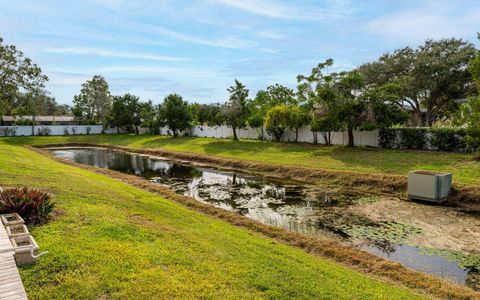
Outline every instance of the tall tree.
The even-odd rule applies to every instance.
[[[45,82],[48,81],[48,77],[42,74],[41,68],[35,64],[13,45],[4,44],[2,38],[0,38],[0,115],[11,114],[11,110],[15,108],[14,102],[16,101],[20,93],[33,93],[44,90]]]
[[[179,132],[186,129],[190,127],[192,119],[188,103],[178,94],[171,94],[166,96],[163,102],[159,108],[159,114],[162,125],[168,126],[169,129],[173,131],[174,136],[177,136]]]
[[[396,97],[394,93],[398,90],[389,85],[385,85],[377,88],[367,88],[360,73],[356,71],[350,72],[344,72],[336,74],[337,80],[336,86],[337,98],[336,114],[339,122],[347,129],[349,147],[355,147],[353,130],[371,130],[376,128],[387,127],[397,123],[405,121],[405,114],[401,111],[399,107],[387,100]]]
[[[339,103],[337,103],[337,98],[338,94],[336,88],[338,74],[334,73],[330,74],[324,74],[325,69],[333,65],[333,59],[328,59],[313,68],[310,75],[298,75],[297,78],[298,85],[297,90],[298,97],[304,108],[310,110],[311,122],[310,124],[314,139],[314,142],[317,142],[317,133],[321,132],[326,145],[331,145],[332,132],[341,130],[343,125],[338,116],[339,110]]]
[[[475,54],[474,45],[460,39],[452,38],[439,40],[428,40],[422,45],[415,49],[407,47],[383,55],[375,62],[366,64],[359,67],[359,71],[364,75],[367,85],[373,85],[380,86],[387,83],[397,83],[401,88],[401,96],[395,101],[399,106],[406,102],[414,111],[414,124],[432,126],[435,116],[447,116],[456,111],[458,104],[453,100],[466,97],[474,91],[473,82],[467,68],[468,64]],[[422,120],[422,108],[426,109],[425,125]]]
[[[117,127],[118,132],[121,127],[124,127],[128,129],[133,128],[136,134],[139,134],[138,126],[139,126],[141,122],[140,111],[141,105],[139,97],[128,93],[122,96],[114,96],[113,101],[112,108],[109,115],[107,117],[108,122],[112,125]]]
[[[263,140],[263,128],[267,111],[273,107],[279,105],[297,105],[297,100],[295,94],[293,90],[289,88],[279,84],[275,84],[267,87],[267,89],[258,91],[254,100],[248,103],[249,115],[247,121],[248,125],[255,128],[261,128],[261,131],[259,133],[259,137]]]
[[[213,103],[211,104],[202,104],[199,106],[195,116],[196,120],[195,120],[199,125],[218,126],[222,125],[223,121],[222,114],[222,105],[218,103]]]
[[[149,128],[149,133],[154,134],[158,134],[159,132],[159,125],[158,110],[156,110],[151,100],[148,100],[148,101],[140,103],[139,112],[139,119],[141,122],[140,126],[147,128]]]
[[[231,127],[233,131],[233,139],[238,142],[237,129],[244,127],[246,123],[248,116],[247,99],[249,91],[239,80],[235,80],[235,84],[227,89],[230,94],[229,100],[224,106],[222,110],[222,115],[227,125]]]
[[[92,79],[85,82],[82,85],[79,95],[75,95],[73,100],[74,106],[72,110],[75,116],[84,123],[91,123],[96,124],[105,123],[107,115],[109,114],[112,107],[112,97],[109,91],[109,86],[105,78],[100,75],[94,75]]]
[[[480,50],[476,56],[471,62],[469,66],[469,70],[471,73],[475,83],[477,90],[477,95],[469,98],[467,103],[462,107],[462,125],[466,125],[466,145],[469,150],[476,152],[480,150],[480,83]],[[480,34],[479,37],[480,40]]]

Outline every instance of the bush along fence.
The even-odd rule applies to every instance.
[[[465,138],[466,134],[465,129],[459,128],[381,128],[383,129],[368,131],[354,131],[355,146],[378,147],[396,149],[407,149],[441,151],[460,152],[466,152]],[[180,133],[183,135],[198,137],[227,138],[231,138],[233,135],[232,129],[227,126],[195,126]],[[309,127],[301,127],[298,132],[298,142],[325,144],[324,138],[321,133],[315,133],[311,131]],[[264,140],[273,140],[273,137],[269,136],[265,129],[248,127],[239,130],[238,133],[239,138],[246,139],[261,139],[262,135]],[[331,143],[334,145],[348,145],[348,137],[346,132],[333,132],[331,135]],[[281,141],[286,142],[295,142],[295,131],[286,129]],[[164,127],[159,130],[159,135],[172,135],[172,133],[168,128]]]
[[[466,134],[465,129],[461,128],[383,128],[379,130],[379,146],[383,148],[400,149],[428,150],[457,152],[467,152],[465,141]]]
[[[65,135],[88,134],[96,134],[105,133],[102,125],[50,125],[48,126],[28,126],[0,126],[0,136],[28,136],[37,135],[41,136],[56,135]]]
[[[179,133],[181,135],[200,137],[225,138],[233,138],[233,132],[231,128],[224,125],[216,126],[197,125]],[[325,143],[323,136],[318,132],[315,133],[310,130],[310,127],[302,127],[298,129],[298,138],[296,130],[292,129],[286,129],[281,139],[282,142],[295,142],[295,140],[302,143],[316,143],[321,144]],[[237,130],[237,134],[240,139],[252,139],[272,141],[275,138],[268,134],[265,128],[258,128],[246,127]],[[371,131],[354,131],[355,141],[355,145],[360,146],[378,147],[378,130]],[[344,145],[348,144],[348,136],[346,132],[333,132],[331,136],[331,144],[336,145]],[[174,135],[168,127],[163,127],[157,132],[161,135]]]

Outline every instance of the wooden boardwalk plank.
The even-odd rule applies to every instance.
[[[28,299],[19,273],[15,262],[14,255],[14,251],[1,252],[3,248],[3,250],[10,249],[12,246],[8,237],[8,235],[4,227],[0,223],[0,300]]]

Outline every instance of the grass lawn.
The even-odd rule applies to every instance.
[[[150,299],[179,298],[349,298],[411,299],[420,297],[409,290],[378,281],[329,261],[308,254],[298,249],[286,246],[260,235],[188,209],[150,193],[122,183],[111,178],[59,163],[15,144],[62,142],[73,138],[20,138],[16,139],[0,139],[0,185],[24,185],[52,190],[60,213],[47,225],[30,228],[42,251],[50,251],[48,255],[41,257],[36,265],[21,268],[21,275],[30,299],[77,299],[146,298]],[[166,146],[173,150],[188,150],[207,151],[212,140],[181,139],[177,140],[154,137],[110,136],[74,138],[83,141],[112,143],[138,147],[153,147]],[[228,146],[222,155],[234,155],[237,147],[264,147],[262,143],[250,143],[232,144],[226,141],[218,141]],[[270,145],[278,150],[279,145]]]
[[[365,173],[377,173],[406,175],[410,170],[421,169],[452,172],[455,182],[462,184],[480,185],[480,162],[473,160],[471,154],[418,151],[389,150],[368,148],[350,148],[341,146],[329,147],[302,144],[263,142],[252,140],[244,140],[237,142],[227,139],[200,138],[182,137],[177,138],[145,135],[141,136],[129,135],[99,135],[97,136],[70,136],[48,137],[24,137],[4,138],[5,142],[11,144],[38,144],[72,142],[84,142],[117,145],[139,148],[162,148],[168,150],[188,152],[234,159],[257,161],[268,163],[301,166],[323,169],[351,171]]]

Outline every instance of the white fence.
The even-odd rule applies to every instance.
[[[227,138],[231,138],[233,136],[233,132],[230,127],[222,125],[223,126],[195,126],[185,132],[187,134],[191,136],[198,137]],[[354,131],[354,141],[356,146],[362,146],[379,147],[378,140],[379,134],[379,130],[373,130],[371,131]],[[262,128],[252,128],[248,127],[237,131],[238,137],[242,139],[258,139],[262,133]],[[298,135],[298,142],[310,143],[314,143],[314,134],[310,129],[310,127],[299,128]],[[347,132],[334,132],[331,139],[331,143],[335,145],[348,145],[348,136]],[[295,130],[286,130],[282,138],[282,141],[289,142],[295,141]],[[172,135],[171,131],[167,128],[160,128],[160,135]],[[321,145],[325,142],[323,137],[320,133],[316,133],[317,141]],[[273,138],[267,134],[264,128],[263,135],[265,140],[272,140]]]
[[[0,136],[21,136],[44,135],[63,135],[86,134],[99,134],[103,132],[103,125],[51,125],[45,126],[39,125],[41,126],[34,126],[32,135],[32,126],[0,126]]]

